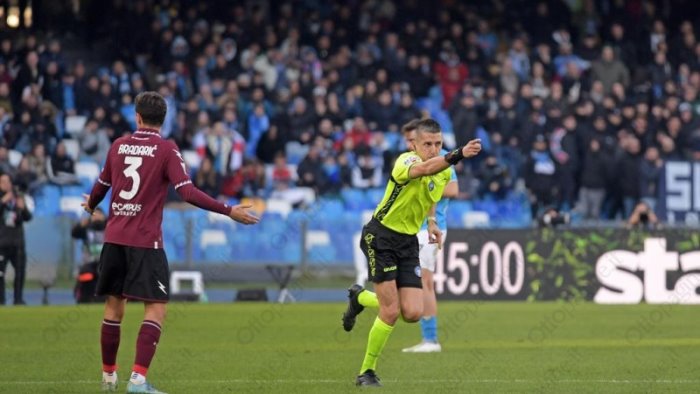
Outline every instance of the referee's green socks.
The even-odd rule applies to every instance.
[[[378,359],[390,335],[393,330],[393,326],[387,324],[377,317],[369,333],[367,349],[363,363],[360,372],[362,374],[369,369],[376,370],[377,359]],[[375,297],[375,303],[376,301],[376,295],[372,293]]]
[[[375,309],[379,307],[379,302],[376,293],[365,289],[364,291],[360,292],[358,296],[358,300],[359,304],[365,307],[375,308]]]

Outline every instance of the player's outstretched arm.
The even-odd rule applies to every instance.
[[[454,150],[443,156],[438,156],[423,162],[414,164],[409,171],[409,177],[412,179],[436,174],[444,170],[450,166],[456,164],[464,158],[470,158],[477,155],[481,150],[481,143],[480,139],[475,139],[470,141],[462,147]]]
[[[197,188],[188,180],[186,184],[176,186],[176,190],[183,200],[202,209],[213,212],[219,213],[225,215],[238,222],[246,225],[259,223],[259,219],[245,210],[252,206],[246,205],[238,205],[231,207],[216,200],[203,192]]]
[[[193,205],[205,210],[225,215],[238,222],[246,225],[259,223],[259,219],[246,211],[251,206],[246,206],[238,205],[231,207],[211,197],[194,186],[190,178],[183,158],[177,147],[174,143],[170,143],[167,152],[165,169],[167,178],[171,184],[173,184],[176,191],[183,200]]]

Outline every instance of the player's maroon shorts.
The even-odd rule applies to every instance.
[[[99,268],[99,277],[95,295],[101,296],[106,295],[114,295],[130,299],[153,302],[167,302],[169,298],[169,271],[167,259],[163,249],[142,248],[120,245],[105,242],[101,254]]]

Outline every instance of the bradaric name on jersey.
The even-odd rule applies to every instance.
[[[150,145],[152,146],[144,145],[145,146],[138,145],[120,144],[117,154],[121,155],[138,156],[142,156],[155,157],[154,153],[157,149],[157,145]]]

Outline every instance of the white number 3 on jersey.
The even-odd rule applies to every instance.
[[[123,172],[125,176],[126,176],[132,179],[132,186],[131,190],[127,191],[123,190],[119,192],[119,197],[125,200],[130,200],[135,197],[137,193],[140,186],[140,176],[137,170],[143,163],[143,157],[126,156],[124,160],[125,164],[129,165]]]

